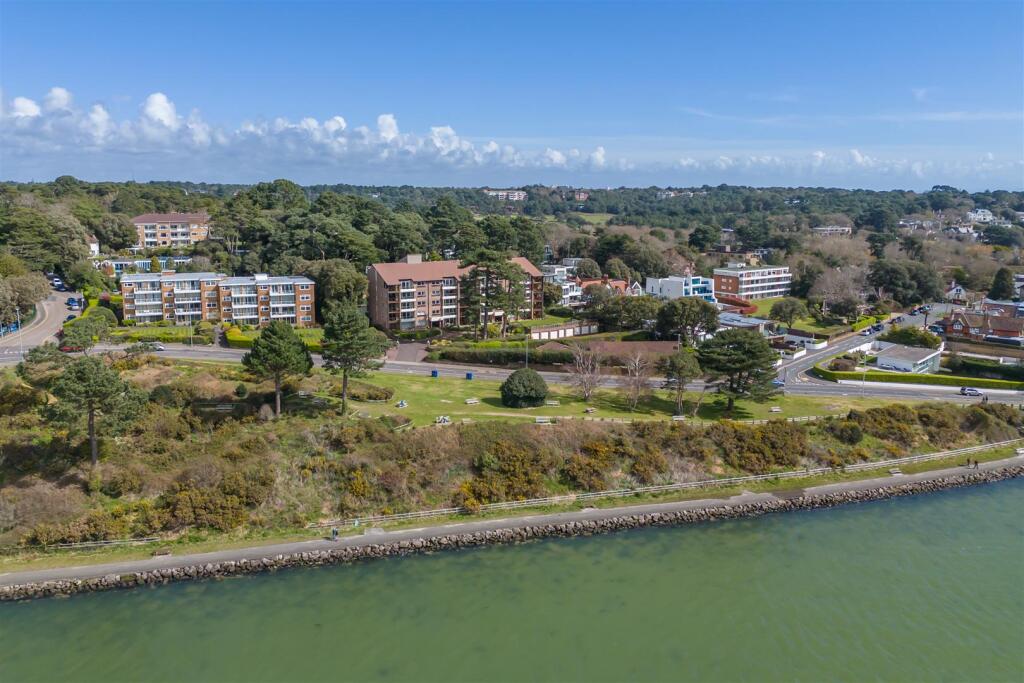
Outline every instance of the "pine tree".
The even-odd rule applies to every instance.
[[[281,412],[281,387],[285,379],[291,375],[307,375],[312,367],[312,358],[304,343],[289,324],[283,321],[278,320],[270,323],[254,341],[251,350],[243,356],[242,363],[251,372],[259,377],[273,379],[275,390],[275,414],[279,416]]]
[[[992,285],[988,293],[988,298],[995,300],[1010,300],[1015,297],[1013,273],[1007,267],[1001,267],[996,272],[994,276]]]
[[[59,399],[57,404],[49,407],[50,418],[55,421],[70,424],[79,424],[84,416],[90,444],[91,462],[94,467],[98,462],[97,421],[102,421],[107,429],[114,429],[129,422],[137,416],[145,404],[145,393],[121,379],[117,371],[107,366],[102,359],[95,357],[80,357],[71,362],[52,386],[51,393]]]
[[[322,355],[325,369],[342,375],[342,414],[347,408],[348,383],[350,376],[357,376],[378,365],[378,360],[387,349],[387,340],[380,332],[370,327],[367,317],[354,306],[348,305],[333,309],[326,320],[324,337],[322,343]]]
[[[719,392],[726,395],[728,401],[726,413],[731,415],[736,398],[750,398],[757,401],[764,400],[778,392],[771,382],[776,377],[775,364],[779,357],[763,336],[754,330],[733,328],[721,331],[701,345],[698,350],[699,364],[713,381],[717,381]]]

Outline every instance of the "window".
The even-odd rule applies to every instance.
[[[308,295],[300,295],[300,301],[310,301],[312,296]]]
[[[265,306],[261,306],[260,309],[261,312],[267,312],[269,311],[269,307]]]
[[[305,284],[303,284],[299,286],[299,289],[305,291],[309,289],[309,285]]]
[[[309,322],[312,320],[311,316],[302,316],[301,320],[304,322]]]
[[[300,307],[301,312],[302,311],[311,311],[311,306],[308,305],[304,305]]]

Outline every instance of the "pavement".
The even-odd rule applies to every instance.
[[[892,385],[874,382],[835,383],[817,378],[807,372],[822,360],[874,340],[877,335],[863,336],[855,334],[831,344],[823,350],[808,353],[801,358],[785,362],[779,369],[779,377],[785,382],[784,393],[791,395],[860,397],[943,401],[974,403],[981,399],[960,396],[958,387],[917,385]],[[515,369],[487,366],[424,362],[425,345],[418,342],[400,345],[388,353],[380,370],[392,374],[416,376],[427,376],[436,369],[441,377],[464,378],[467,372],[472,372],[475,378],[502,381]],[[43,314],[22,332],[0,339],[0,365],[17,363],[20,359],[19,344],[26,349],[52,339],[67,314],[63,302],[72,293],[56,293],[43,304]],[[227,362],[239,362],[246,351],[222,346],[195,346],[168,344],[159,355],[171,358]],[[949,304],[935,304],[928,316],[903,316],[908,324],[923,325],[938,319]],[[1024,403],[1024,392],[987,392],[990,402]],[[541,375],[548,383],[565,384],[571,383],[571,376],[564,372],[542,371]],[[622,383],[619,376],[606,376],[603,386],[614,387]],[[701,391],[703,383],[696,382],[686,385],[689,390]],[[120,349],[118,345],[98,345],[100,351]],[[655,377],[651,381],[651,386],[660,387],[664,379]],[[320,357],[314,354],[314,364],[322,365]],[[19,343],[18,334],[26,335]]]
[[[716,498],[584,510],[465,522],[391,531],[369,528],[362,535],[341,537],[337,542],[327,538],[314,540],[266,545],[204,553],[163,556],[102,564],[5,573],[0,575],[0,586],[6,586],[57,580],[77,580],[161,569],[170,569],[224,561],[254,560],[281,555],[432,538],[441,536],[572,522],[603,520],[632,515],[727,507],[792,498],[794,494],[790,490],[777,493],[743,493],[726,499]],[[899,475],[809,487],[803,490],[803,496],[814,496],[846,491],[868,490],[941,478],[969,471],[961,466],[908,475]],[[979,464],[978,471],[988,471],[1024,464],[1024,455]]]
[[[20,362],[21,353],[49,341],[56,341],[55,335],[62,327],[66,317],[71,313],[66,306],[66,300],[70,297],[81,298],[81,294],[76,292],[58,292],[54,289],[47,298],[37,306],[36,316],[19,331],[0,337],[0,364]]]

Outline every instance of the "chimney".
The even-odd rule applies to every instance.
[[[408,254],[399,262],[410,264],[417,264],[422,263],[422,254]]]

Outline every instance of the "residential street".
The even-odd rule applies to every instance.
[[[871,341],[876,335],[868,337],[855,334],[820,351],[812,352],[801,358],[786,362],[779,368],[779,376],[785,383],[784,392],[788,394],[815,396],[858,396],[882,398],[953,401],[965,403],[978,402],[978,398],[961,397],[957,387],[914,385],[888,385],[876,382],[840,384],[819,379],[808,374],[808,370],[821,360]],[[467,372],[472,372],[475,378],[501,381],[514,369],[456,364],[436,363],[412,359],[423,357],[424,344],[416,342],[401,345],[389,352],[380,371],[402,375],[429,375],[435,368],[442,377],[464,377]],[[42,304],[40,317],[22,331],[0,340],[0,365],[18,363],[21,344],[25,350],[54,338],[67,314],[64,304],[65,299],[73,293],[55,293]],[[168,344],[160,356],[190,360],[239,362],[246,350],[219,346],[195,346]],[[987,390],[991,402],[1024,403],[1024,392]],[[570,380],[568,373],[545,371],[540,373],[548,383],[567,384]],[[948,305],[935,304],[927,322],[935,321]],[[917,325],[925,324],[925,316],[905,317],[906,322]],[[603,386],[615,386],[620,382],[616,376],[608,376]],[[122,346],[102,344],[96,350],[116,350]],[[699,391],[703,384],[695,383],[687,387]],[[652,385],[661,386],[661,378],[652,378]],[[314,355],[314,364],[321,365],[320,356]]]

